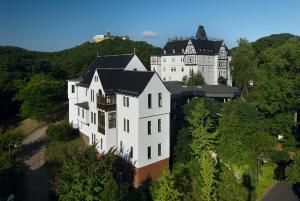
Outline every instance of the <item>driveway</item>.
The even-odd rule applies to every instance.
[[[293,190],[293,185],[290,184],[285,181],[280,181],[282,182],[278,182],[266,195],[262,200],[263,201],[299,201],[299,199]]]
[[[23,187],[22,191],[23,193],[22,200],[27,201],[48,201],[49,188],[49,184],[47,172],[47,169],[45,165],[45,149],[48,142],[45,132],[48,126],[44,126],[34,132],[23,140],[23,148],[21,156],[19,159],[24,165],[24,176],[22,185]]]

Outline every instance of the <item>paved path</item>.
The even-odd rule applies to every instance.
[[[299,201],[299,199],[296,195],[293,190],[293,186],[284,181],[280,181],[282,182],[278,182],[269,192],[262,200],[263,201]]]
[[[45,126],[35,131],[30,135],[24,139],[23,144],[23,148],[22,153],[20,159],[24,164],[25,171],[24,175],[23,184],[23,196],[22,200],[29,201],[48,201],[48,193],[49,185],[48,180],[47,169],[45,165],[45,149],[48,142],[45,132],[48,126]]]

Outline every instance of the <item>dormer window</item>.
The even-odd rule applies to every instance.
[[[184,53],[184,49],[182,49],[182,53]]]
[[[175,54],[175,49],[173,49],[173,54]]]
[[[166,50],[164,48],[164,54],[166,54]]]

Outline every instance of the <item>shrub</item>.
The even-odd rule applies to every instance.
[[[79,132],[77,129],[73,129],[69,124],[67,121],[63,121],[63,122],[50,125],[46,131],[46,133],[50,141],[67,141],[75,138],[79,136]]]

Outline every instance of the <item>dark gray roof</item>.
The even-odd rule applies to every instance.
[[[204,97],[221,98],[238,97],[241,95],[241,91],[239,88],[223,85],[213,85],[193,86],[184,86],[184,83],[179,81],[169,81],[164,83],[172,95],[179,95],[184,96],[188,95]]]
[[[219,54],[220,48],[222,45],[223,41],[219,40],[218,41],[210,40],[204,40],[190,39],[197,53],[197,54],[206,55],[215,55]],[[163,49],[163,51],[165,51],[167,55],[176,54],[183,54],[182,51],[183,48],[185,50],[189,40],[177,40],[175,41],[171,41],[166,44]],[[225,46],[226,50],[230,53],[229,49]],[[172,51],[175,50],[175,53]]]
[[[130,95],[137,96],[141,94],[147,85],[154,74],[156,72],[148,71],[129,71],[117,69],[97,69],[97,70],[101,83],[106,94],[114,93],[116,92]]]
[[[74,104],[84,109],[89,110],[89,105],[87,101],[83,102]]]
[[[94,73],[97,68],[106,69],[124,69],[128,64],[131,60],[133,58],[134,54],[125,54],[121,55],[114,55],[102,56],[98,57],[90,64],[88,72],[82,77],[84,79],[83,80],[80,85],[84,85],[89,86],[90,83],[93,77]]]

